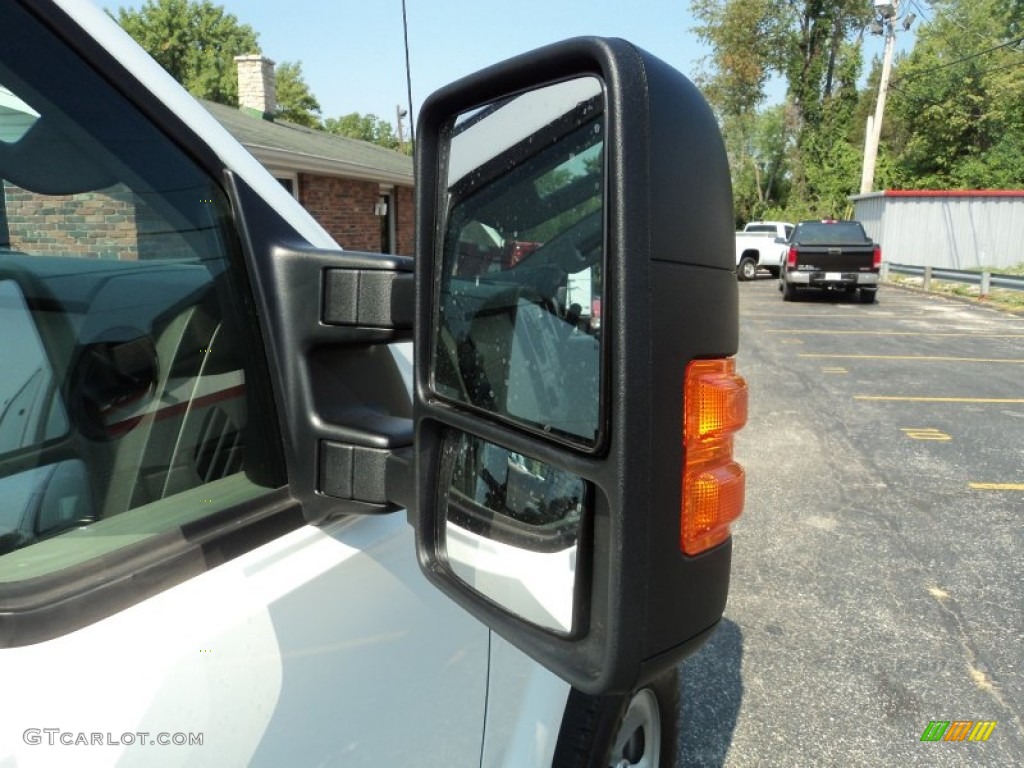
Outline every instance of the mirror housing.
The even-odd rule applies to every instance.
[[[93,441],[106,442],[134,428],[143,418],[141,408],[153,397],[159,374],[159,363],[154,338],[140,330],[128,327],[119,327],[106,331],[104,338],[87,343],[79,351],[72,369],[68,398],[71,415],[81,433]],[[121,419],[121,408],[138,410],[138,414],[126,420]]]
[[[579,689],[591,694],[624,693],[674,664],[702,643],[721,618],[727,597],[731,552],[728,525],[700,533],[695,554],[684,552],[684,531],[695,529],[693,500],[705,482],[738,513],[742,507],[743,473],[731,459],[732,430],[745,420],[745,383],[727,371],[691,381],[687,373],[692,361],[733,356],[738,344],[737,290],[734,272],[732,201],[729,168],[715,117],[695,87],[670,66],[621,39],[579,38],[526,54],[456,82],[431,96],[421,110],[417,138],[417,236],[414,419],[417,547],[422,569],[433,583],[495,631]],[[445,395],[435,380],[445,240],[451,208],[448,171],[454,118],[472,113],[474,119],[523,94],[580,77],[595,77],[602,83],[604,115],[603,280],[600,308],[600,413],[596,441],[580,445]],[[500,599],[503,589],[473,588],[462,561],[452,563],[446,543],[453,479],[453,448],[465,435],[495,446],[529,465],[582,479],[587,487],[573,566],[576,589],[567,630],[537,620]],[[732,426],[722,431],[692,424],[692,407],[721,403]],[[718,449],[724,465],[699,464]],[[728,392],[715,394],[722,380]]]

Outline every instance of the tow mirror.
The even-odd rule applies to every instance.
[[[422,568],[436,585],[497,632],[581,690],[592,693],[625,692],[680,660],[709,634],[724,612],[730,565],[729,525],[743,509],[743,473],[732,457],[732,435],[746,420],[746,386],[731,367],[738,337],[730,176],[716,120],[697,90],[679,72],[622,40],[581,38],[526,54],[435,92],[421,110],[417,151],[417,233],[414,420],[417,545]]]
[[[94,441],[108,441],[135,427],[142,419],[143,407],[151,400],[156,388],[159,371],[159,364],[155,344],[152,337],[142,331],[128,327],[118,327],[105,331],[105,336],[82,347],[73,366],[69,398],[73,417],[80,431]]]

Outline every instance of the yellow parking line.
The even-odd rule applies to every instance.
[[[956,362],[1024,364],[1024,359],[1003,359],[935,356],[893,355],[824,354],[812,353],[799,353],[799,357],[826,359],[851,359],[874,360],[901,360],[931,362]]]
[[[885,313],[879,312],[873,312],[869,315],[865,315],[861,312],[854,312],[850,311],[827,313],[794,313],[772,312],[751,312],[740,312],[740,317],[775,318],[828,318],[869,317],[873,318],[888,317],[906,317],[907,313],[901,313],[889,312]]]
[[[952,436],[942,432],[935,428],[901,428],[901,431],[910,439],[921,441],[937,441],[946,442],[952,440]]]
[[[900,331],[872,331],[848,330],[799,329],[765,329],[762,333],[795,334],[845,335],[894,336],[958,337],[1005,339],[1011,339],[1024,338],[1024,334],[992,334],[968,332],[922,332]]]
[[[1024,491],[1024,484],[1000,483],[969,483],[969,488],[977,490],[999,490]]]
[[[885,396],[855,395],[854,400],[877,401],[933,402],[989,404],[1024,404],[1024,398],[983,398],[949,397],[907,396]]]

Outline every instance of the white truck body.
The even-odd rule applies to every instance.
[[[769,221],[755,221],[747,224],[742,231],[736,233],[735,241],[737,274],[740,280],[752,280],[759,269],[767,269],[774,277],[778,275],[788,247],[776,241],[780,239],[787,240],[794,227],[793,223]]]
[[[570,686],[495,635],[427,583],[417,564],[412,529],[401,512],[385,516],[349,517],[321,527],[305,525],[101,620],[46,641],[0,649],[0,674],[6,694],[0,704],[0,765],[155,766],[175,765],[514,766],[550,765]],[[186,120],[232,171],[245,180],[314,247],[339,247],[282,186],[103,11],[84,0],[57,0],[85,36],[117,57],[140,83]],[[411,345],[393,349],[411,386]]]

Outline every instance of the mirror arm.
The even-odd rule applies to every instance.
[[[273,384],[274,403],[281,416],[284,455],[292,497],[301,504],[306,522],[316,524],[348,514],[380,514],[398,510],[386,493],[386,469],[391,452],[413,445],[413,431],[407,389],[390,345],[412,340],[414,311],[413,258],[406,256],[315,248],[297,239],[291,227],[241,179],[228,172],[225,179],[255,304]]]
[[[397,418],[383,418],[374,424],[373,432],[350,427],[333,427],[331,431],[337,434],[319,441],[318,487],[321,494],[332,498],[372,506],[358,511],[365,513],[394,511],[402,506],[409,506],[404,501],[413,488],[411,472],[405,482],[396,472],[401,461],[395,456],[404,456],[406,464],[411,467],[413,451],[413,431],[411,419]]]
[[[324,270],[324,288],[322,318],[325,324],[333,326],[352,326],[361,328],[390,329],[395,332],[392,340],[410,340],[413,325],[414,305],[414,283],[411,260],[403,260],[392,269],[329,268]]]
[[[391,451],[387,458],[385,470],[385,479],[386,495],[389,502],[407,510],[407,518],[410,524],[416,526],[418,520],[417,511],[415,477],[414,473],[415,459],[415,446],[409,446]]]

